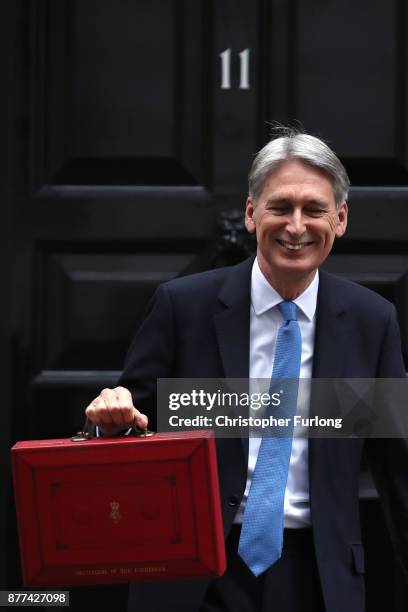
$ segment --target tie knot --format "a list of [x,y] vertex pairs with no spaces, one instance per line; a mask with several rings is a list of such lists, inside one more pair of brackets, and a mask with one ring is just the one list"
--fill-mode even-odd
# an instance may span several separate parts
[[297,312],[296,305],[294,302],[290,301],[284,301],[280,303],[279,302],[278,307],[282,316],[285,321],[296,321],[297,319]]

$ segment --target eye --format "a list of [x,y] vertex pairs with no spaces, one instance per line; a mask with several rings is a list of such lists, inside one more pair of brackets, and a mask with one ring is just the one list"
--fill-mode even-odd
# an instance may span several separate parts
[[268,211],[275,215],[282,215],[287,214],[288,210],[289,212],[289,207],[284,205],[269,205],[268,207]]
[[314,217],[318,217],[322,216],[325,212],[326,211],[322,208],[318,207],[307,207],[304,212],[309,216]]

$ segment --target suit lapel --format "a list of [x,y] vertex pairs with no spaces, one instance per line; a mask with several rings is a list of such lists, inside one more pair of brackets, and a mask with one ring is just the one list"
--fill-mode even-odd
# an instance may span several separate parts
[[[322,378],[329,379],[340,378],[344,376],[344,365],[348,357],[348,332],[347,327],[348,313],[343,294],[337,287],[336,278],[319,270],[319,286],[317,306],[313,369],[313,379]],[[338,446],[337,440],[318,438],[309,438],[309,485],[310,489],[312,514],[317,511],[324,493],[320,486],[320,474],[327,460],[327,453],[335,453]],[[328,401],[329,380],[323,388],[318,385],[313,389],[310,402],[310,416],[319,415],[319,406],[323,406],[330,415],[335,416],[338,408],[334,394],[332,400]]]
[[343,376],[344,366],[344,361],[347,357],[347,311],[341,292],[336,290],[336,279],[329,274],[319,271],[319,285],[316,316],[316,324],[313,365],[313,378],[339,378]]
[[249,378],[249,342],[250,320],[250,294],[251,272],[254,258],[252,257],[232,269],[225,281],[218,296],[223,309],[214,316],[215,326],[219,349],[224,370],[225,378]]
[[[223,366],[225,378],[234,379],[234,378],[249,379],[249,357],[250,349],[249,345],[250,327],[251,274],[254,257],[252,257],[232,269],[225,281],[218,296],[222,309],[214,316],[214,320],[219,350]],[[243,464],[247,465],[248,447],[248,436],[243,436],[240,441],[239,445],[244,454],[245,460]]]

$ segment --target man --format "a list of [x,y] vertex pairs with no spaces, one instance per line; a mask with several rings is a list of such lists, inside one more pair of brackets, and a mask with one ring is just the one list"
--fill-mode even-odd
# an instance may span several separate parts
[[[147,316],[129,350],[123,374],[116,389],[105,389],[86,409],[87,416],[106,435],[117,435],[133,422],[143,429],[148,423],[154,430],[156,378],[162,377],[199,378],[270,378],[279,344],[279,328],[283,326],[280,302],[294,304],[295,325],[301,336],[298,371],[301,378],[401,377],[405,375],[394,306],[371,291],[318,270],[332,249],[334,240],[346,232],[348,212],[347,199],[349,182],[346,171],[331,149],[316,137],[290,131],[268,143],[256,156],[251,169],[245,219],[246,229],[257,236],[257,256],[235,266],[165,282],[156,292]],[[406,476],[402,469],[408,449],[404,440],[320,439],[295,439],[292,446],[283,505],[284,524],[283,545],[280,557],[256,577],[244,560],[241,525],[250,506],[251,482],[255,482],[260,440],[250,440],[247,454],[240,439],[218,439],[217,448],[225,534],[227,538],[228,571],[222,578],[210,582],[204,581],[132,585],[128,607],[133,610],[216,611],[300,611],[359,612],[364,610],[364,555],[360,537],[358,486],[361,457],[365,449],[394,534],[398,531],[400,554],[406,556],[408,499]],[[303,415],[311,412],[310,400],[302,400],[306,405],[297,406]]]

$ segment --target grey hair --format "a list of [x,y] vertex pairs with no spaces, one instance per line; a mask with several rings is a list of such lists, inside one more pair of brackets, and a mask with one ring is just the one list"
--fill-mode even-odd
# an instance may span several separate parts
[[283,134],[269,141],[257,154],[252,165],[248,176],[249,188],[249,193],[255,205],[261,193],[268,173],[284,161],[297,160],[321,170],[328,174],[332,184],[336,207],[339,207],[342,202],[347,201],[350,185],[350,181],[344,166],[336,155],[327,144],[317,137],[289,128],[280,129]]

